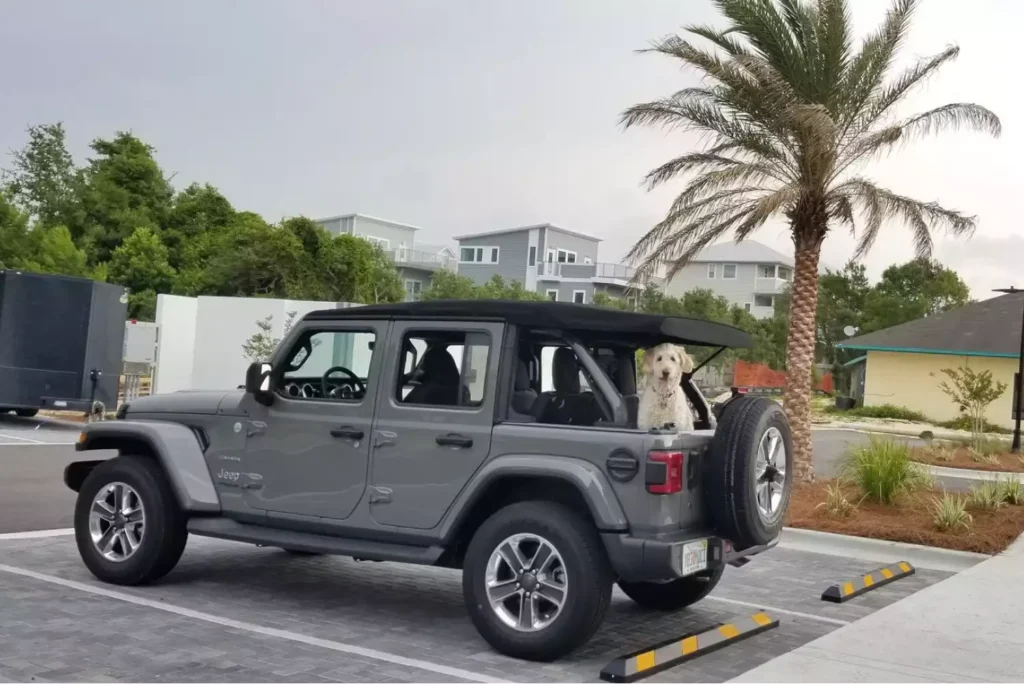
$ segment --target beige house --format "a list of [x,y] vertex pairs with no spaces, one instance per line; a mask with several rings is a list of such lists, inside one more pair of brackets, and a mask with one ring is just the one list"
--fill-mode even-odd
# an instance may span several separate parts
[[965,366],[978,371],[990,370],[995,379],[1006,384],[1006,392],[990,405],[986,417],[990,423],[1012,428],[1013,384],[1018,367],[1021,339],[1021,323],[1024,295],[1012,294],[977,302],[962,308],[871,333],[848,340],[838,346],[845,349],[863,351],[863,384],[860,392],[865,406],[892,404],[918,411],[931,419],[942,421],[955,419],[961,415],[959,409],[940,388],[940,382],[948,379],[941,369]]

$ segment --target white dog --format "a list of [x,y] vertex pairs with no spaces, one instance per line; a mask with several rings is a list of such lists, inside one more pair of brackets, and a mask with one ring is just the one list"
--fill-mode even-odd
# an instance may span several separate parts
[[665,343],[649,349],[645,350],[643,366],[643,389],[640,397],[638,413],[638,428],[645,431],[655,427],[660,428],[672,423],[676,432],[692,430],[694,426],[693,415],[680,384],[683,373],[693,372],[694,362],[682,346]]

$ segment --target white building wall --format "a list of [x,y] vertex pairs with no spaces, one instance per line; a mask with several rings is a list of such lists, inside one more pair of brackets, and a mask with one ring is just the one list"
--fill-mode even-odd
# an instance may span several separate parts
[[159,328],[159,342],[155,367],[151,383],[153,393],[164,393],[187,389],[191,383],[196,331],[197,298],[172,295],[160,294],[157,299],[155,321]]

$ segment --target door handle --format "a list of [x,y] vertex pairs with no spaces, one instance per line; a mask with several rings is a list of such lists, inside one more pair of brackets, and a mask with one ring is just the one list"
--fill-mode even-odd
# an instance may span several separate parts
[[450,434],[436,437],[436,444],[443,446],[451,446],[465,448],[470,448],[473,444],[473,440],[458,434],[450,433]]
[[364,431],[350,426],[342,426],[342,427],[331,429],[330,434],[335,437],[347,439],[360,440],[364,437]]

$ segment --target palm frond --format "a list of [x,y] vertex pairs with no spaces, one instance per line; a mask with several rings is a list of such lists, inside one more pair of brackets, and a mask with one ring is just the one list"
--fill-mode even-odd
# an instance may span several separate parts
[[859,119],[858,129],[865,130],[877,121],[908,94],[912,89],[921,84],[940,69],[943,65],[956,59],[959,54],[959,48],[952,45],[939,54],[920,61],[908,69],[890,84],[883,86],[879,85],[876,93],[866,102]]

